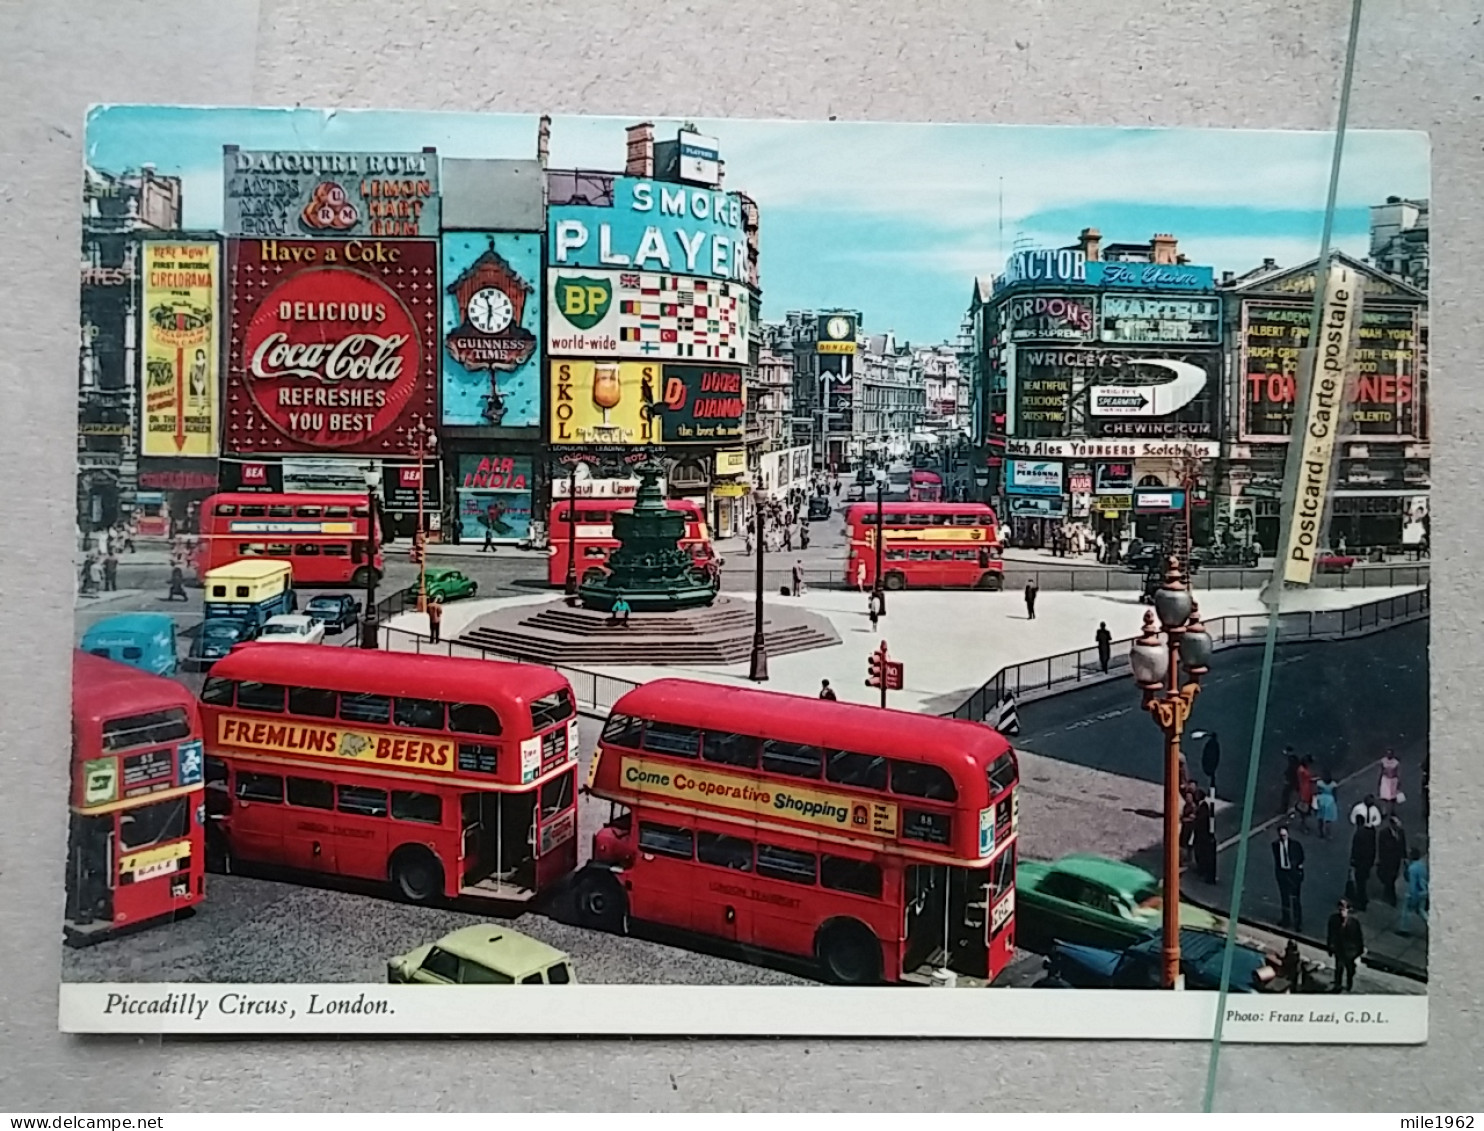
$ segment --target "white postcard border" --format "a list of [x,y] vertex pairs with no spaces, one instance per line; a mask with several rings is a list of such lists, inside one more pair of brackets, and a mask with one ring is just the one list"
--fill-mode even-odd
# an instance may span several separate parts
[[[386,1035],[544,1034],[553,1035],[981,1038],[1209,1041],[1219,996],[1210,991],[1004,989],[715,987],[635,985],[439,987],[351,984],[63,983],[60,988],[60,1029],[73,1034]],[[1427,995],[1258,995],[1229,995],[1222,1039],[1231,1043],[1416,1044],[1427,1040]]]

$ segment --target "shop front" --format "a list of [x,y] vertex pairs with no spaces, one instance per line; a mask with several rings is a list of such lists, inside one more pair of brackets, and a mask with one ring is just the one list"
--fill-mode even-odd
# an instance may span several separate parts
[[719,539],[744,535],[750,516],[745,501],[750,492],[747,468],[747,452],[743,449],[726,449],[714,453],[714,484],[711,491],[712,504],[711,519],[713,538]]

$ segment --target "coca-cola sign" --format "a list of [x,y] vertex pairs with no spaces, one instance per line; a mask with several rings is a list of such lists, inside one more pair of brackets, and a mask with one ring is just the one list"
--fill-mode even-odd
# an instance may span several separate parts
[[232,240],[230,273],[233,322],[228,403],[228,446],[234,452],[334,450],[378,455],[415,452],[419,432],[436,424],[434,370],[438,289],[435,243],[428,241],[316,241]]

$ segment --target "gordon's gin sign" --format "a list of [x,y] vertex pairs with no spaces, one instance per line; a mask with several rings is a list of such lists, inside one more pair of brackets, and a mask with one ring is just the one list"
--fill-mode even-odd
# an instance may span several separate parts
[[240,241],[233,241],[232,288],[233,337],[228,412],[229,447],[236,451],[339,451],[382,454],[415,452],[419,430],[434,423],[434,388],[429,343],[436,340],[433,318],[438,294],[434,243],[418,241]]

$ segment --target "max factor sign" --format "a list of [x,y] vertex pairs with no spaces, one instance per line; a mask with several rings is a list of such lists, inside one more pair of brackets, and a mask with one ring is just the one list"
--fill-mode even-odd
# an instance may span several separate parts
[[1307,585],[1311,582],[1315,557],[1321,541],[1325,502],[1332,475],[1337,432],[1343,416],[1346,375],[1350,368],[1354,329],[1359,319],[1360,287],[1354,271],[1332,264],[1328,273],[1318,349],[1314,352],[1314,368],[1302,433],[1302,448],[1293,513],[1290,518],[1283,576],[1285,582]]

